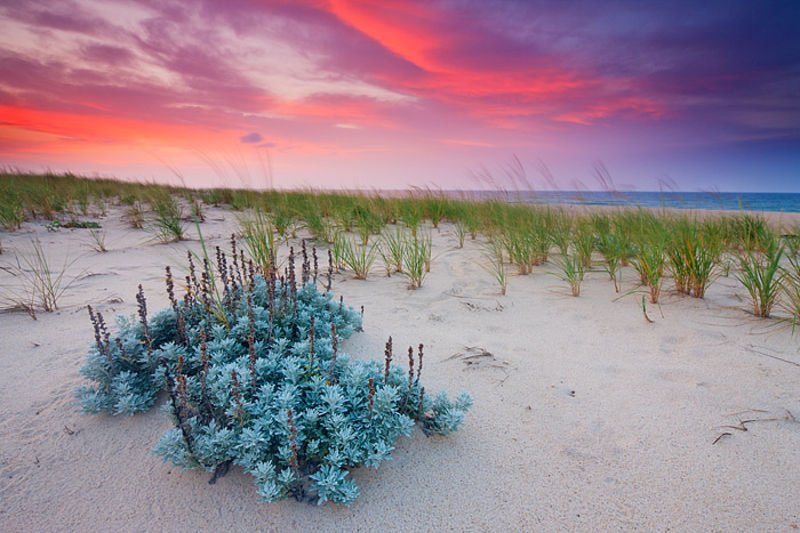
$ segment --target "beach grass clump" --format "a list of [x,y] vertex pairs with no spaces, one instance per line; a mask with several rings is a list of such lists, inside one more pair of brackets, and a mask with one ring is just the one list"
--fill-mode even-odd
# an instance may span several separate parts
[[290,205],[286,197],[282,196],[271,205],[267,206],[270,211],[271,222],[277,233],[282,241],[287,241],[290,237],[293,238],[296,236],[296,231],[299,225],[294,209]]
[[384,219],[375,211],[374,211],[367,205],[357,205],[353,210],[352,217],[355,223],[358,233],[361,238],[362,245],[366,246],[369,242],[369,237],[375,234],[380,234],[385,225]]
[[327,244],[332,244],[337,230],[334,220],[330,217],[321,215],[319,212],[311,211],[302,215],[302,219],[305,227],[316,241]]
[[[393,363],[392,339],[387,343],[384,360],[353,360],[340,350],[340,343],[360,328],[361,315],[351,308],[333,300],[330,292],[318,292],[315,282],[297,284],[293,258],[287,268],[287,277],[278,280],[274,272],[264,277],[248,265],[219,260],[228,273],[216,272],[223,282],[225,323],[209,312],[200,296],[209,290],[207,279],[191,280],[181,302],[177,297],[169,268],[166,277],[171,306],[150,316],[141,286],[137,294],[138,316],[134,319],[118,318],[118,332],[113,338],[102,314],[88,308],[95,335],[82,374],[94,384],[76,390],[84,412],[126,415],[149,410],[162,390],[167,395],[165,410],[174,426],[163,434],[153,452],[183,469],[201,468],[214,473],[213,481],[234,465],[253,475],[259,496],[267,503],[292,497],[300,501],[351,505],[360,490],[348,476],[350,470],[363,465],[376,467],[390,455],[397,438],[418,426],[427,434],[448,434],[459,428],[472,401],[465,392],[453,401],[444,394],[430,395],[422,384],[423,346],[409,350],[407,371]],[[302,278],[309,277],[304,261]]]
[[441,222],[447,215],[450,211],[450,203],[447,197],[440,193],[427,188],[416,198],[421,205],[422,217],[430,220],[434,229],[438,229]]
[[125,208],[123,215],[123,219],[132,229],[143,229],[146,221],[146,216],[147,210],[143,202],[138,199],[133,199],[131,203]]
[[774,237],[769,244],[763,241],[759,242],[764,251],[744,250],[739,255],[740,270],[736,276],[740,283],[744,286],[751,298],[753,306],[753,312],[755,316],[765,318],[769,317],[780,293],[784,274],[780,264],[784,251],[784,246],[777,241]]
[[410,237],[404,229],[399,226],[395,226],[393,230],[387,228],[381,233],[379,251],[384,263],[388,277],[394,272],[403,272],[406,244]]
[[431,265],[432,243],[432,237],[430,233],[422,232],[417,232],[416,234],[406,235],[403,241],[402,258],[402,269],[398,272],[408,278],[409,282],[409,288],[413,290],[421,287],[428,272],[430,272]]
[[30,253],[15,255],[14,262],[3,266],[3,270],[10,274],[16,281],[16,287],[10,284],[2,287],[0,291],[0,297],[13,307],[23,310],[35,319],[37,307],[46,312],[52,312],[58,309],[59,302],[64,294],[76,280],[77,276],[69,274],[69,270],[76,260],[65,256],[62,263],[56,264],[47,252],[39,239],[33,238],[30,244]]
[[616,234],[609,230],[597,234],[594,246],[603,257],[602,269],[608,274],[610,279],[613,282],[616,293],[620,291],[621,273],[621,268],[623,259],[627,251],[624,241]]
[[484,246],[483,254],[487,262],[480,265],[483,269],[487,271],[499,285],[501,295],[506,295],[508,285],[509,277],[508,267],[504,260],[505,249],[505,245],[497,239],[489,239]]
[[186,225],[183,219],[183,209],[174,196],[171,194],[164,193],[155,197],[151,203],[152,215],[148,228],[153,235],[155,239],[164,244],[184,240],[185,238]]
[[0,226],[9,231],[14,231],[20,228],[24,220],[23,212],[20,207],[11,203],[0,204]]
[[723,237],[718,225],[707,223],[699,223],[684,217],[673,222],[669,229],[672,235],[667,247],[667,255],[677,291],[690,295],[696,298],[703,298],[707,287],[713,280],[723,248]]
[[540,265],[546,261],[555,235],[552,212],[548,210],[539,208],[532,209],[516,207],[505,209],[501,206],[492,203],[494,213],[492,213],[494,232],[503,244],[510,261],[518,266],[519,274],[526,275],[533,271],[533,267]]
[[[734,218],[731,222],[732,230],[732,234],[726,235],[730,248],[743,250],[748,252],[755,251],[766,252],[774,239],[774,231],[763,216],[742,212],[739,217]],[[722,218],[718,221],[722,222],[726,219]]]
[[94,251],[99,253],[103,253],[108,251],[105,243],[106,237],[106,232],[101,229],[89,229],[89,238],[87,242],[88,246]]
[[782,298],[778,300],[778,304],[782,310],[788,314],[791,327],[792,335],[796,332],[797,328],[800,323],[800,258],[790,255],[787,257],[789,265],[783,268],[783,276],[781,286]]
[[640,275],[640,280],[649,290],[651,303],[658,303],[661,294],[663,278],[666,266],[666,252],[667,243],[665,235],[654,235],[649,238],[644,238],[634,245],[634,254],[631,261],[634,268]]
[[203,204],[197,196],[191,194],[187,194],[186,197],[192,219],[201,222],[205,222],[206,219]]
[[502,230],[499,238],[502,242],[506,253],[512,263],[516,264],[520,275],[526,275],[531,273],[534,265],[538,263],[535,250],[534,237],[534,233],[529,226],[508,226]]
[[783,237],[783,242],[785,246],[787,257],[796,258],[800,255],[800,225],[795,224]]
[[462,219],[458,218],[454,223],[454,229],[458,242],[457,248],[461,250],[464,246],[465,241],[468,230],[467,226]]
[[217,207],[219,207],[224,204],[230,204],[231,202],[230,194],[232,191],[228,189],[213,188],[215,189],[209,189],[203,190],[198,193],[200,198],[203,203]]
[[423,218],[422,208],[417,200],[413,198],[401,198],[397,200],[398,218],[412,233],[414,235],[416,235],[419,224],[422,222]]
[[592,265],[592,254],[594,250],[595,238],[594,233],[588,221],[584,219],[580,219],[576,224],[573,230],[573,245],[575,252],[580,259],[585,269],[589,269]]
[[557,247],[561,254],[562,258],[569,254],[570,248],[574,245],[575,222],[573,218],[562,212],[558,212],[553,216],[552,235],[552,243]]
[[482,226],[482,215],[480,203],[466,200],[461,200],[459,204],[458,210],[454,217],[457,217],[457,224],[462,224],[464,228],[469,235],[471,240],[475,240],[479,231]]
[[561,256],[552,257],[552,262],[560,269],[556,272],[551,272],[551,274],[557,276],[568,284],[570,288],[572,296],[576,297],[580,296],[581,288],[585,273],[585,268],[583,262],[578,254],[561,253]]
[[0,188],[0,226],[9,231],[14,231],[20,228],[25,219],[23,206],[19,194],[14,190],[9,187]]
[[337,252],[343,265],[352,271],[355,278],[363,280],[367,279],[368,275],[371,270],[373,265],[379,254],[379,249],[377,241],[369,244],[358,243],[341,233],[337,238]]
[[259,272],[265,275],[275,268],[274,264],[277,250],[276,231],[269,216],[262,210],[256,209],[237,218],[239,226],[239,234],[244,242],[247,255],[254,263]]

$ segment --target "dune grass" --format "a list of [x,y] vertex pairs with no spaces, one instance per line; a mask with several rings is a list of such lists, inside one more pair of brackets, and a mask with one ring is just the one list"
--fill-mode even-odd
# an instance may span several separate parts
[[768,318],[780,292],[784,274],[781,269],[780,262],[784,252],[784,248],[775,238],[768,244],[764,242],[759,243],[765,247],[763,251],[750,250],[742,252],[739,256],[741,270],[736,277],[747,290],[752,300],[754,316]]
[[276,236],[276,231],[269,217],[263,210],[256,209],[237,218],[239,225],[239,232],[244,242],[248,255],[254,262],[259,272],[266,276],[275,267],[274,263],[277,249]]
[[417,289],[421,287],[426,276],[430,271],[432,247],[432,235],[419,230],[417,233],[406,237],[403,242],[403,254],[402,259],[403,269],[399,272],[409,279],[409,289]]
[[580,297],[581,287],[585,274],[585,267],[582,260],[578,254],[569,254],[567,249],[567,252],[562,252],[560,256],[556,256],[552,258],[552,262],[560,269],[555,272],[549,272],[566,282],[569,286],[573,297]]
[[409,238],[405,231],[400,226],[395,226],[394,230],[385,229],[380,237],[380,245],[379,250],[385,265],[387,276],[391,276],[394,272],[403,273],[404,263],[405,244]]
[[501,295],[506,295],[509,277],[508,269],[504,259],[504,245],[496,239],[490,239],[484,246],[483,253],[488,262],[482,263],[481,267],[488,272],[499,285]]
[[[159,241],[168,242],[185,238],[185,211],[200,223],[205,205],[226,206],[240,212],[240,231],[246,250],[262,270],[270,269],[270,255],[277,245],[304,229],[318,242],[329,246],[336,269],[348,268],[358,277],[366,277],[378,257],[382,257],[387,274],[401,273],[409,279],[410,286],[418,289],[430,269],[432,234],[423,228],[438,229],[443,221],[451,222],[460,248],[469,240],[478,240],[488,264],[482,264],[505,293],[511,264],[521,275],[531,274],[555,253],[553,262],[578,294],[583,273],[598,267],[606,272],[619,293],[622,283],[621,274],[630,264],[639,276],[637,281],[649,291],[651,303],[657,303],[670,277],[675,292],[702,298],[718,275],[732,272],[755,297],[754,310],[760,316],[777,305],[784,314],[796,315],[792,302],[800,301],[800,290],[793,294],[792,283],[800,283],[800,274],[790,275],[800,252],[800,227],[789,228],[781,237],[760,214],[744,213],[697,217],[695,213],[649,209],[620,209],[585,212],[549,206],[516,203],[503,196],[476,196],[418,189],[403,195],[384,197],[375,192],[279,191],[259,191],[216,188],[200,190],[105,179],[90,179],[70,174],[29,174],[7,170],[0,173],[0,228],[11,233],[27,222],[101,214],[111,205],[123,206],[125,219],[131,227],[149,229]],[[780,238],[781,254],[775,267],[773,243]]]
[[371,244],[359,243],[340,233],[339,238],[341,249],[341,260],[344,265],[353,272],[355,279],[366,280],[378,255],[378,244],[374,242]]
[[89,237],[87,240],[87,245],[94,251],[99,253],[103,253],[108,251],[105,243],[106,237],[106,232],[101,229],[89,229]]
[[78,277],[68,272],[76,260],[65,256],[63,263],[55,264],[53,260],[40,241],[34,238],[30,243],[30,253],[15,255],[13,263],[2,264],[2,269],[14,278],[16,285],[4,284],[0,293],[0,297],[7,305],[24,310],[35,319],[37,307],[46,312],[52,312],[58,309],[58,305],[63,295]]
[[153,200],[152,204],[153,216],[147,227],[157,241],[164,243],[177,242],[185,239],[186,225],[183,220],[184,212],[174,195],[168,194],[160,194]]
[[781,286],[781,291],[784,297],[778,300],[778,305],[788,316],[788,321],[790,322],[792,334],[796,333],[797,329],[800,324],[800,257],[790,255],[788,258],[788,264],[783,270],[783,276]]

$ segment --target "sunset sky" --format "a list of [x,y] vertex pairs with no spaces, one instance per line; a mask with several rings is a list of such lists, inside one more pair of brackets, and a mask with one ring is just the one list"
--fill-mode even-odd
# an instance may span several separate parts
[[313,1],[13,0],[0,2],[0,165],[36,171],[45,169],[174,182],[179,174],[188,185],[241,187],[404,188],[409,185],[465,189],[514,186],[515,156],[537,189],[601,189],[596,168],[605,164],[616,187],[641,190],[800,191],[800,5],[799,1],[639,2],[560,1],[502,2]]

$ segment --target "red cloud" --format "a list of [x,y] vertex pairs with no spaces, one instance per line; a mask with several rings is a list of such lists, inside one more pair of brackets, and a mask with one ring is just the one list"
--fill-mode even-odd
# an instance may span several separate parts
[[[561,57],[543,52],[525,49],[452,9],[445,11],[436,4],[398,1],[358,2],[347,0],[331,0],[329,9],[344,23],[373,40],[389,51],[423,71],[424,75],[410,79],[382,76],[381,80],[390,88],[459,108],[468,114],[500,127],[531,126],[519,118],[530,116],[585,123],[608,116],[615,110],[626,109],[630,114],[659,115],[653,111],[660,106],[652,99],[615,94],[603,80],[567,67]],[[630,87],[628,80],[620,80],[622,86]],[[498,51],[486,50],[494,46]]]

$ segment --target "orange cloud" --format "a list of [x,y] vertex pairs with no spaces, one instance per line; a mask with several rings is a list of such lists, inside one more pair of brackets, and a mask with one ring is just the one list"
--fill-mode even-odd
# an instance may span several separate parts
[[211,130],[179,125],[108,116],[45,111],[19,107],[0,106],[0,116],[4,116],[4,122],[0,128],[1,143],[0,153],[8,153],[7,146],[15,146],[15,151],[61,153],[81,151],[86,152],[103,147],[121,147],[150,149],[165,146],[180,146],[190,148],[217,145],[227,137],[235,139],[237,132],[230,130]]
[[[0,128],[0,155],[8,159],[72,162],[78,164],[90,161],[99,165],[118,166],[145,163],[163,174],[166,166],[214,170],[211,175],[222,176],[232,161],[235,169],[259,168],[258,148],[250,146],[243,148],[239,140],[242,134],[239,130],[202,128],[107,116],[91,116],[0,105],[0,114],[3,118]],[[333,142],[271,137],[278,144],[273,153],[281,154],[281,160],[303,157],[337,156],[348,157],[362,153],[388,151],[382,146],[343,147]],[[314,115],[307,108],[305,115]]]

